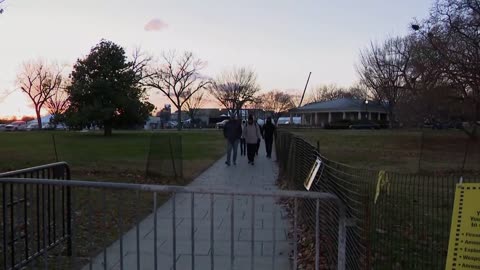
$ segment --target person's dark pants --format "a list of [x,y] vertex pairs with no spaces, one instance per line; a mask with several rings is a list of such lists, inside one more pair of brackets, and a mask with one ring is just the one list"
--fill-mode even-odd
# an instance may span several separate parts
[[273,141],[273,138],[265,138],[265,142],[267,157],[271,157]]
[[252,163],[254,162],[254,158],[256,153],[257,148],[257,144],[247,144],[247,153],[248,161]]
[[226,164],[230,165],[232,150],[233,152],[233,163],[236,164],[237,154],[237,152],[239,140],[238,139],[232,142],[228,140],[227,141],[227,157]]
[[241,155],[246,155],[246,142],[245,138],[241,138],[240,141],[240,145]]

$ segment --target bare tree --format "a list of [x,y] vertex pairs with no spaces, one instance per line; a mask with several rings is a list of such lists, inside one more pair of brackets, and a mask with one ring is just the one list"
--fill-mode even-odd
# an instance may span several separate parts
[[347,89],[338,86],[334,84],[328,85],[321,85],[314,88],[311,93],[307,99],[307,103],[310,103],[326,101],[342,98],[346,98],[365,99],[367,96],[367,91],[363,88],[359,86],[353,86]]
[[135,48],[132,53],[131,58],[131,68],[134,72],[136,76],[138,84],[141,85],[142,81],[146,79],[147,77],[151,75],[148,71],[153,59],[152,56],[142,51],[141,48]]
[[69,96],[67,91],[66,90],[66,81],[63,81],[61,86],[55,91],[51,97],[47,99],[45,105],[48,111],[52,116],[53,120],[51,118],[51,122],[56,125],[62,121],[62,118],[64,114],[68,108],[69,104],[69,99],[68,101]]
[[199,91],[206,88],[210,82],[208,79],[203,78],[199,72],[205,67],[205,63],[199,59],[198,59],[190,52],[186,52],[178,56],[175,52],[163,53],[163,61],[155,67],[150,70],[143,80],[143,85],[160,91],[171,101],[178,111],[177,119],[178,123],[178,129],[181,130],[181,118],[182,108],[189,99]]
[[[196,116],[199,109],[203,106],[205,93],[203,90],[200,90],[195,93],[184,103],[189,115],[192,122],[192,124],[195,120],[195,116]],[[188,95],[190,94],[188,90],[185,94]]]
[[272,111],[274,114],[274,119],[277,120],[279,115],[279,113],[287,111],[295,107],[292,95],[282,91],[277,90],[273,90],[261,95],[258,98],[260,101],[263,109],[267,111]]
[[365,50],[361,51],[360,58],[360,64],[357,69],[362,84],[372,91],[375,98],[385,105],[390,119],[390,127],[395,119],[394,112],[396,105],[405,93],[406,94],[404,90],[408,88],[405,81],[405,71],[410,64],[411,55],[408,40],[401,38],[391,38],[380,45],[371,43],[370,47]]
[[462,100],[470,109],[469,117],[471,129],[465,129],[466,133],[472,138],[477,139],[479,126],[480,114],[480,68],[480,2],[477,0],[437,0],[430,16],[421,28],[418,24],[411,27],[432,47],[430,51],[437,55],[437,68],[448,84],[455,88],[460,89],[457,98]]
[[21,91],[29,97],[35,110],[39,128],[42,128],[41,117],[40,113],[50,98],[55,95],[60,88],[62,83],[62,72],[60,68],[53,64],[49,64],[41,60],[36,61],[24,62],[22,70],[17,76],[17,84]]
[[0,103],[2,103],[10,94],[14,92],[14,90],[2,90],[4,91],[0,92]]
[[229,111],[230,115],[240,115],[240,111],[246,103],[255,101],[254,96],[260,89],[256,81],[256,74],[251,70],[244,68],[233,69],[233,70],[224,72],[211,84],[209,88],[212,95],[215,99]]

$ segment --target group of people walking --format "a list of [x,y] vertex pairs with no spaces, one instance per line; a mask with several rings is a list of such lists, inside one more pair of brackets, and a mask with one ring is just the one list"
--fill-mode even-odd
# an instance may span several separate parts
[[227,143],[227,156],[226,165],[230,166],[232,160],[234,165],[236,166],[238,145],[240,144],[241,156],[247,156],[249,164],[254,165],[254,160],[259,150],[262,137],[265,141],[266,153],[267,158],[271,158],[272,148],[275,131],[275,126],[272,122],[271,117],[268,117],[263,127],[258,124],[250,114],[246,122],[232,117],[225,125],[223,130]]

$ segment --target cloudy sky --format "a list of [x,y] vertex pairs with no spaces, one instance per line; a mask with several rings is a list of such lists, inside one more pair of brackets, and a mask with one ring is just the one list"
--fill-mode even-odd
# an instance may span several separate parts
[[[203,73],[213,77],[224,69],[236,66],[245,66],[256,70],[261,89],[303,89],[309,70],[312,72],[310,86],[333,83],[343,86],[348,86],[357,80],[355,68],[359,51],[372,41],[381,41],[390,36],[406,34],[413,18],[421,19],[427,16],[433,0],[345,0],[341,1],[321,0],[241,0],[237,1],[215,0],[64,0],[7,0],[0,5],[6,10],[0,16],[0,117],[10,115],[32,115],[33,111],[23,95],[15,90],[15,78],[23,61],[41,58],[58,62],[69,70],[78,57],[84,57],[95,44],[103,38],[111,40],[125,47],[128,53],[138,46],[156,56],[166,50],[191,51],[208,63]],[[152,99],[157,106],[163,106],[160,94],[153,94]],[[3,92],[15,91],[5,98]]]

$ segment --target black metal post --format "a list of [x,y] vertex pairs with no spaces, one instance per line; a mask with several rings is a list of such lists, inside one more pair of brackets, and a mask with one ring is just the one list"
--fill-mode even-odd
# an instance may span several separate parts
[[[67,254],[68,256],[72,256],[72,238],[73,240],[72,231],[72,209],[71,192],[71,188],[70,186],[66,188],[66,200],[67,222],[66,226],[68,238],[67,239]],[[71,179],[71,175],[70,168],[67,166],[65,167],[66,171],[66,179],[69,180]]]

